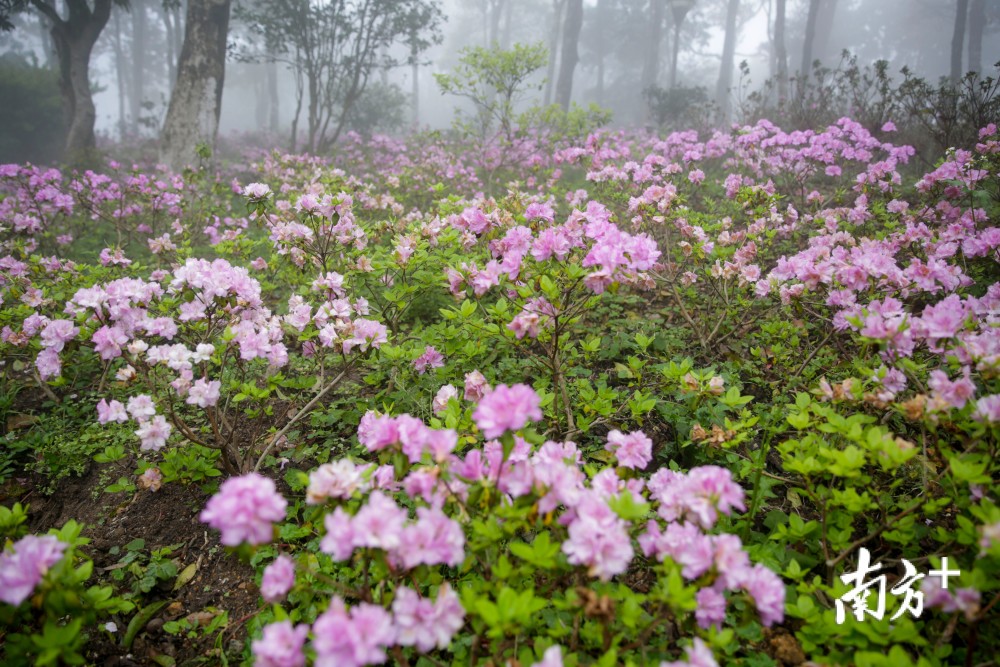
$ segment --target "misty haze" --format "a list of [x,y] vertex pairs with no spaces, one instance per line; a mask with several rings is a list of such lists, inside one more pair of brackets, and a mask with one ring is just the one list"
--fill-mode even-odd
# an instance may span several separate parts
[[1000,0],[0,0],[0,664],[13,666],[500,667],[992,667],[1000,658]]

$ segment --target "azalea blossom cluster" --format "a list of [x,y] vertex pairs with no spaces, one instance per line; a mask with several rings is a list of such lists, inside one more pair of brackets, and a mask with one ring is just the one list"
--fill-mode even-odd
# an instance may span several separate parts
[[420,596],[416,591],[403,585],[394,590],[391,610],[369,603],[361,603],[348,608],[342,598],[334,596],[326,609],[311,626],[283,621],[265,626],[262,638],[252,642],[251,648],[257,667],[303,667],[306,663],[304,647],[311,630],[312,647],[316,654],[314,665],[332,667],[358,667],[383,663],[387,660],[386,650],[393,646],[415,647],[420,652],[446,648],[464,623],[464,611],[458,598],[446,582],[439,587],[435,599]]
[[329,253],[335,245],[352,247],[358,250],[364,249],[368,241],[364,230],[356,221],[353,209],[354,202],[352,196],[343,191],[335,196],[323,192],[317,186],[300,193],[294,204],[289,199],[277,199],[273,202],[274,212],[269,211],[268,203],[273,193],[268,185],[261,183],[250,183],[243,191],[243,195],[259,209],[251,214],[251,220],[260,219],[267,229],[271,241],[278,255],[286,255],[298,266],[304,266],[308,258],[312,258],[317,264],[321,264],[321,258]]
[[[652,459],[650,439],[641,432],[610,432],[607,443],[622,467],[605,469],[590,477],[583,468],[583,456],[575,443],[547,441],[536,449],[517,433],[541,417],[539,396],[528,385],[499,385],[474,396],[473,420],[488,442],[461,455],[454,453],[458,433],[449,429],[432,429],[413,416],[366,414],[358,429],[358,441],[373,454],[396,448],[410,464],[400,479],[392,465],[357,464],[343,458],[321,466],[309,475],[308,502],[327,506],[320,549],[338,562],[357,557],[359,552],[382,555],[392,571],[403,572],[419,566],[459,568],[469,557],[466,533],[471,527],[466,502],[474,486],[494,487],[505,504],[532,497],[540,514],[555,514],[565,536],[560,546],[570,567],[581,567],[588,575],[606,581],[627,571],[638,546],[646,556],[675,562],[684,578],[699,585],[697,621],[704,627],[723,624],[728,594],[747,593],[767,626],[782,620],[785,591],[780,578],[761,564],[753,565],[736,535],[709,533],[720,517],[745,508],[743,491],[724,467],[702,466],[683,474],[662,467],[646,479],[624,473],[645,467]],[[337,597],[312,627],[313,645],[321,660],[334,655],[340,664],[377,664],[385,659],[385,648],[394,644],[444,648],[462,625],[463,611],[444,586],[434,604],[411,591],[397,590],[391,612],[365,602],[348,609]],[[222,531],[224,544],[267,542],[283,512],[270,484],[255,475],[228,481],[203,512],[203,519]],[[254,648],[257,656],[277,656],[282,645],[298,657],[308,632],[289,626],[276,624]],[[640,526],[617,515],[611,502],[627,494],[637,502],[651,502],[659,518]],[[265,573],[266,595],[277,600],[290,587],[289,564],[278,560]],[[395,497],[415,506],[415,511],[400,505]],[[439,615],[452,620],[443,626]],[[444,603],[451,611],[436,609]]]
[[[481,270],[475,262],[463,263],[459,269],[451,268],[446,271],[451,293],[462,297],[469,285],[476,296],[481,296],[499,284],[503,276],[517,285],[522,272],[533,263],[539,264],[554,259],[559,262],[569,261],[572,253],[581,267],[592,269],[583,282],[594,294],[601,294],[613,283],[617,282],[647,288],[652,284],[647,272],[655,266],[660,254],[655,241],[645,234],[629,234],[610,221],[611,213],[602,203],[589,200],[584,209],[576,208],[564,223],[543,225],[537,234],[528,226],[519,225],[506,228],[504,236],[490,243],[491,258]],[[477,238],[500,228],[498,216],[490,218],[477,206],[469,206],[460,214],[449,218],[450,224],[464,233],[466,246],[474,245]],[[529,207],[526,214],[530,219],[551,220],[552,210],[543,206]],[[524,330],[526,325],[513,323],[514,331]]]
[[378,348],[389,340],[386,326],[377,321],[364,317],[370,314],[368,301],[362,297],[352,301],[346,298],[342,286],[344,277],[334,271],[329,273],[313,282],[313,289],[323,294],[326,299],[315,308],[301,295],[293,295],[288,302],[288,314],[282,318],[283,322],[298,332],[316,332],[315,340],[307,342],[303,351],[306,356],[314,356],[319,348],[348,354],[356,350],[362,352]]
[[[4,164],[0,167],[0,188],[12,195],[0,198],[0,245],[0,252],[15,250],[15,239],[23,243],[24,252],[31,253],[38,248],[37,235],[54,224],[56,220],[71,214],[74,208],[74,198],[62,190],[62,173],[55,169],[43,169],[32,165]],[[12,233],[5,239],[7,231]]]
[[67,545],[56,537],[51,535],[38,536],[28,535],[15,542],[12,547],[0,552],[0,600],[11,605],[18,606],[30,596],[49,569],[63,558]]

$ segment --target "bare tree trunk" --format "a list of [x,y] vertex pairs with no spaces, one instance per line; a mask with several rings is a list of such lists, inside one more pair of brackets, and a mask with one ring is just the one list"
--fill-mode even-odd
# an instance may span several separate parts
[[982,72],[982,45],[984,26],[986,21],[985,14],[985,0],[972,0],[969,11],[968,24],[969,41],[968,46],[968,62],[967,69],[970,71]]
[[145,52],[149,45],[146,42],[146,26],[145,5],[143,0],[131,0],[130,6],[132,21],[132,36],[131,55],[132,65],[130,93],[130,105],[131,127],[133,132],[138,134],[140,130],[140,119],[142,111],[143,85],[145,73]]
[[175,29],[171,10],[158,4],[164,25],[166,34],[165,39],[166,44],[167,70],[167,76],[168,86],[171,90],[176,80],[176,71],[177,55],[174,42],[174,33]]
[[[605,96],[605,62],[607,54],[607,43],[604,30],[599,30],[597,38],[597,63],[596,100],[598,105],[603,105]],[[602,26],[606,25],[607,0],[597,0],[597,8],[596,6],[598,24]]]
[[802,58],[799,73],[803,81],[808,78],[812,70],[814,41],[815,39],[816,23],[820,0],[810,0],[809,4],[803,44]]
[[659,69],[661,57],[661,46],[663,39],[665,11],[664,0],[649,0],[649,21],[643,69],[640,80],[641,90],[644,90],[656,84],[659,77]]
[[950,78],[952,84],[956,86],[962,75],[962,56],[964,36],[967,22],[969,0],[957,0],[956,7],[956,18],[954,23],[954,27],[951,48],[951,55]]
[[558,55],[557,49],[559,36],[561,31],[562,17],[562,11],[567,0],[553,0],[553,10],[550,29],[548,48],[549,57],[546,70],[546,80],[544,96],[544,105],[547,106],[551,104],[555,81],[554,80]]
[[277,133],[280,125],[280,100],[278,86],[278,81],[277,64],[273,62],[269,62],[266,66],[266,73],[268,88],[268,98],[269,108],[268,126],[271,132]]
[[774,27],[774,53],[776,69],[775,74],[778,84],[778,92],[779,100],[785,100],[788,96],[788,61],[785,37],[786,0],[776,0]]
[[60,74],[60,88],[66,117],[69,123],[66,144],[66,157],[72,162],[84,162],[89,160],[96,145],[94,130],[96,115],[89,78],[89,63],[93,47],[110,17],[111,11],[111,0],[95,0],[93,8],[84,0],[64,0],[69,15],[64,21],[52,6],[41,0],[31,0],[33,6],[51,22],[50,33],[55,50]]
[[46,20],[45,16],[39,16],[38,25],[39,33],[39,37],[45,59],[45,67],[49,69],[55,69],[56,65],[55,51],[50,32],[51,26]]
[[716,93],[716,100],[720,110],[721,118],[724,122],[728,121],[730,107],[729,92],[732,82],[732,73],[737,35],[736,21],[740,6],[740,0],[729,0],[727,10],[724,42]]
[[126,105],[126,93],[124,53],[121,36],[120,10],[113,13],[114,19],[114,38],[112,42],[115,55],[115,61],[118,107],[118,126],[119,140],[124,140],[127,130]]
[[500,27],[500,23],[503,12],[503,6],[506,0],[489,0],[489,26],[488,45],[491,47],[499,45]]
[[834,18],[836,11],[837,0],[821,0],[817,10],[816,27],[813,49],[813,58],[818,59],[825,62],[832,54],[828,53],[829,43],[829,38],[832,31]]
[[583,0],[567,0],[567,11],[563,29],[563,39],[560,60],[560,69],[555,91],[556,101],[564,110],[568,110],[572,94],[573,77],[578,60],[578,43],[583,21]]
[[679,40],[682,23],[674,21],[673,30],[671,61],[671,66],[668,83],[668,88],[672,89],[676,87],[677,77],[677,63],[679,55]]
[[415,54],[412,54],[411,69],[411,75],[412,79],[411,86],[412,115],[411,124],[414,130],[418,129],[420,122],[420,104],[419,81],[419,64]]
[[483,9],[482,12],[483,22],[482,27],[483,33],[484,47],[487,48],[491,47],[489,30],[490,24],[490,7],[493,0],[481,0]]
[[268,93],[266,76],[256,76],[257,72],[261,72],[267,66],[263,64],[253,64],[249,66],[256,71],[253,76],[253,81],[255,108],[255,124],[257,129],[260,130],[266,126],[268,107]]
[[511,48],[512,35],[513,27],[512,29],[513,9],[514,0],[505,0],[504,5],[504,11],[503,28],[501,40],[501,45],[502,49],[507,50]]
[[[181,53],[183,49],[183,40],[185,33],[185,20],[187,5],[187,0],[181,0],[177,5],[172,8],[173,16],[174,36],[174,47],[173,51],[175,55],[175,70]],[[175,75],[174,82],[176,82],[176,70]]]
[[172,93],[161,137],[161,160],[175,168],[179,168],[194,161],[197,146],[202,142],[214,147],[218,129],[225,71],[226,42],[232,0],[189,0],[186,18],[184,42],[178,67],[178,77]]

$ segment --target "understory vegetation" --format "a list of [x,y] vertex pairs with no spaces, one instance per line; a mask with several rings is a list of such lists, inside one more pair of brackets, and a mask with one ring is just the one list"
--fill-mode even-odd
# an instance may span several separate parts
[[[507,98],[446,76],[441,86],[478,104],[453,133],[341,138],[330,158],[246,148],[241,159],[175,172],[111,161],[98,171],[72,171],[21,164],[0,165],[0,475],[5,500],[0,512],[0,634],[4,665],[86,664],[122,655],[141,664],[398,665],[986,665],[1000,648],[1000,513],[996,489],[1000,415],[1000,131],[989,121],[926,166],[896,134],[892,113],[871,126],[846,117],[805,130],[761,119],[724,130],[654,133],[606,129],[600,109],[512,111],[524,72],[483,52],[471,52],[464,63],[511,85]],[[87,518],[52,503],[79,475],[87,475]],[[868,560],[888,595],[878,614],[878,590],[849,580]]]

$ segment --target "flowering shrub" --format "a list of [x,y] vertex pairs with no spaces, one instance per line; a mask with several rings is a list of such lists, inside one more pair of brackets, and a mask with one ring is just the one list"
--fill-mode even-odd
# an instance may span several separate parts
[[[320,540],[308,536],[296,546],[319,555],[293,563],[284,553],[265,569],[261,592],[274,603],[286,596],[301,609],[312,608],[332,585],[328,607],[309,626],[276,619],[252,649],[261,664],[303,664],[306,636],[319,664],[373,665],[386,660],[388,650],[399,661],[412,654],[449,652],[460,662],[484,655],[542,659],[554,641],[561,655],[608,655],[643,661],[672,657],[671,650],[651,648],[634,638],[653,632],[665,619],[678,631],[724,627],[731,597],[740,609],[753,609],[767,627],[784,619],[785,584],[767,566],[753,564],[737,535],[712,532],[722,518],[745,508],[743,490],[724,467],[702,466],[683,474],[663,467],[648,475],[633,471],[650,463],[649,440],[643,433],[611,433],[609,440],[630,464],[588,472],[576,443],[545,440],[527,425],[541,417],[538,395],[528,386],[499,386],[484,393],[460,426],[463,433],[474,426],[489,440],[456,455],[457,441],[476,441],[438,423],[428,426],[412,416],[365,415],[358,430],[358,440],[376,459],[362,465],[345,458],[320,466],[308,476],[308,496],[299,520],[325,526]],[[227,480],[201,517],[222,532],[224,544],[261,543],[282,517],[277,499],[261,477],[249,476]],[[650,579],[639,592],[610,582],[633,567],[640,553],[649,561]],[[516,648],[548,634],[528,657]],[[711,650],[700,643],[697,648],[711,661]],[[348,608],[344,596],[361,601]]]
[[83,527],[72,521],[46,535],[23,534],[24,509],[17,503],[12,510],[3,509],[5,549],[0,554],[0,621],[6,629],[2,656],[5,664],[80,664],[84,662],[83,650],[89,636],[96,628],[99,620],[130,611],[134,604],[115,595],[111,586],[86,585],[93,575],[93,562],[79,551],[89,540],[80,536]]
[[[109,492],[197,481],[212,495],[200,515],[222,543],[260,569],[262,607],[248,622],[247,660],[262,664],[757,664],[973,664],[996,649],[1000,539],[996,452],[1000,425],[998,322],[1000,136],[992,125],[921,174],[910,147],[894,144],[892,124],[870,129],[845,117],[825,128],[788,132],[767,121],[707,134],[676,132],[665,137],[602,130],[583,138],[524,133],[500,162],[435,137],[349,139],[333,160],[267,153],[235,174],[70,173],[13,165],[0,168],[0,352],[5,383],[48,405],[80,402],[112,442],[97,458],[135,469]],[[904,559],[925,569],[958,568],[948,587],[929,575],[918,585],[924,607],[917,618],[892,601],[883,617],[836,613],[862,547],[898,586]],[[45,419],[12,428],[6,437],[19,464],[47,442]],[[7,601],[29,583],[14,568]]]

